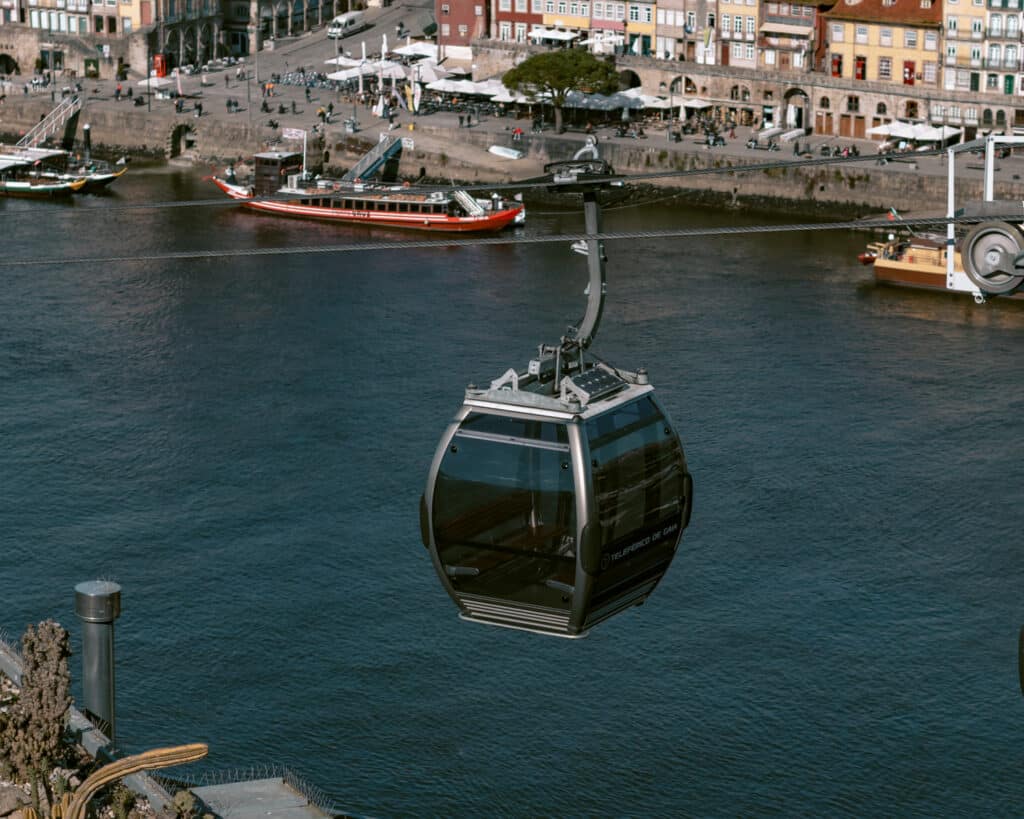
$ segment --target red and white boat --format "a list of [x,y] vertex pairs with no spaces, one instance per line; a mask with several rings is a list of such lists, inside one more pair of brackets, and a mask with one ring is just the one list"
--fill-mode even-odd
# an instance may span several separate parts
[[213,181],[224,193],[251,209],[284,216],[442,232],[493,232],[522,221],[525,213],[523,203],[495,196],[487,200],[478,199],[465,190],[442,191],[418,189],[407,184],[401,185],[347,183],[336,179],[306,179],[302,173],[302,153],[264,152],[255,155],[253,184],[241,184],[230,171],[226,179],[214,177]]

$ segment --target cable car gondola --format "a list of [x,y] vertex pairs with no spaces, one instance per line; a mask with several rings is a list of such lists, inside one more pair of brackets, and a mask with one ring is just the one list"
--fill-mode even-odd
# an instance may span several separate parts
[[566,637],[583,637],[591,627],[634,605],[643,603],[667,571],[691,514],[692,483],[681,444],[643,369],[630,373],[584,355],[596,331],[603,307],[605,275],[603,242],[598,241],[600,215],[594,188],[584,193],[590,283],[586,315],[556,346],[542,345],[524,372],[511,369],[484,389],[471,386],[435,452],[421,506],[422,537],[442,582],[464,619]]

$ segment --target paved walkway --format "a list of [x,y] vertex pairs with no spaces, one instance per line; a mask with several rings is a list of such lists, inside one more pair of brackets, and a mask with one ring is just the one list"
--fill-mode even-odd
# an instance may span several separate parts
[[[311,89],[308,101],[304,86],[277,84],[269,113],[260,113],[261,84],[273,74],[285,75],[302,67],[309,71],[328,72],[335,69],[325,61],[341,51],[360,57],[364,41],[368,55],[380,52],[383,36],[387,35],[389,48],[396,47],[395,30],[399,22],[412,31],[422,31],[423,21],[429,18],[430,0],[407,0],[396,5],[366,11],[370,29],[340,41],[327,39],[325,28],[279,42],[242,65],[247,79],[236,78],[237,66],[181,78],[182,91],[186,96],[186,112],[200,101],[203,117],[246,119],[269,140],[280,134],[280,128],[298,128],[310,131],[318,121],[316,109],[334,104],[334,115],[327,131],[329,145],[344,138],[344,119],[354,115],[364,136],[388,130],[387,122],[373,116],[369,108],[354,105],[345,95],[324,89]],[[489,163],[497,170],[505,170],[510,163],[458,138],[459,118],[456,113],[437,113],[419,118],[402,110],[395,121],[403,136],[413,136],[424,148],[457,157],[462,153],[475,164]],[[658,122],[647,123],[647,139],[636,140],[637,146],[662,148],[671,153],[712,152],[716,155],[757,162],[795,160],[792,143],[783,145],[779,152],[748,149],[745,144],[751,129],[739,127],[724,146],[707,149],[698,135],[686,135],[680,143],[669,141],[667,128]],[[799,140],[802,151],[819,158],[822,146],[857,146],[863,157],[863,167],[878,171],[946,176],[945,156],[924,157],[905,155],[884,167],[876,164],[877,141],[813,136]],[[471,140],[512,146],[512,129],[518,125],[526,132],[520,147],[528,149],[534,138],[530,134],[530,119],[483,117],[472,125],[473,134],[486,133],[488,138]],[[89,106],[129,106],[132,102],[116,99],[114,81],[94,81],[84,84]],[[997,178],[1008,180],[1024,176],[1024,158],[1013,157],[1000,161]],[[982,177],[980,157],[958,163],[959,178]],[[633,144],[632,138],[615,136],[615,122],[596,130],[601,142]],[[536,172],[535,163],[520,159],[515,170],[522,177]],[[135,97],[144,90],[137,78],[121,83],[125,92],[131,88]],[[173,101],[153,94],[146,106],[173,106]],[[577,145],[584,135],[578,131],[564,135]],[[422,126],[413,133],[406,133],[410,122]],[[227,103],[235,101],[234,111]],[[267,124],[273,119],[278,127]]]

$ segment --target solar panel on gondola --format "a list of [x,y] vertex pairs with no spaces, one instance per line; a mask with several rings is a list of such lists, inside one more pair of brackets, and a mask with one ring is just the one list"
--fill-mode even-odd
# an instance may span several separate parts
[[543,345],[524,371],[510,370],[484,388],[470,387],[436,449],[421,506],[422,536],[442,583],[465,619],[567,637],[582,637],[591,627],[647,599],[667,571],[690,518],[693,485],[681,444],[643,369],[629,373],[586,355],[603,311],[605,272],[596,193],[584,194],[590,286],[586,315],[557,345]]

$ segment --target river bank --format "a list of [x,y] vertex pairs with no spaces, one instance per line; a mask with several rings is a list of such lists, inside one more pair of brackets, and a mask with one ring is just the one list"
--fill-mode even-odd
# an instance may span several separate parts
[[[266,114],[257,114],[250,83],[203,85],[178,113],[170,100],[151,98],[142,106],[119,99],[101,84],[85,90],[86,103],[79,117],[77,149],[81,150],[82,125],[89,124],[92,148],[96,154],[154,159],[181,158],[213,166],[247,162],[254,152],[271,148],[302,151],[302,141],[282,142],[281,129],[298,128],[310,134],[306,147],[308,166],[331,174],[347,169],[386,133],[399,134],[408,142],[403,157],[402,176],[468,184],[506,184],[541,175],[546,162],[569,158],[586,143],[583,132],[527,134],[513,144],[512,131],[521,121],[510,118],[487,118],[462,128],[453,112],[414,117],[404,112],[393,131],[367,109],[351,111],[361,124],[356,133],[347,133],[340,122],[327,125],[323,137],[313,134],[312,109],[336,100],[335,111],[348,111],[350,103],[323,89],[308,104],[301,89],[284,87],[273,103],[289,113],[276,115],[277,128],[268,127]],[[650,130],[647,139],[618,138],[610,127],[596,130],[600,154],[621,174],[636,176],[658,196],[670,191],[700,203],[751,210],[782,211],[797,215],[853,218],[894,208],[905,213],[946,201],[945,156],[908,156],[884,165],[878,163],[871,141],[861,141],[859,158],[820,164],[810,162],[830,140],[819,136],[802,139],[801,153],[752,151],[745,147],[745,134],[738,134],[723,147],[709,148],[695,135],[671,142],[665,129]],[[0,137],[13,143],[52,109],[49,94],[9,98],[0,110]],[[997,171],[996,197],[1024,200],[1024,159],[1010,156]],[[958,197],[964,201],[982,198],[982,174],[978,163],[964,163],[958,171]],[[517,147],[524,155],[518,160],[502,159],[487,151],[494,144]],[[195,103],[202,101],[201,116],[196,116]]]

